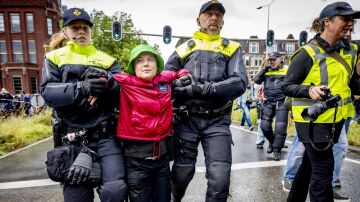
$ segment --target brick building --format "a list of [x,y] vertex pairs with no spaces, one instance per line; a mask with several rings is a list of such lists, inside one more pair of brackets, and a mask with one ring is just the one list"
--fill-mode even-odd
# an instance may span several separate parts
[[12,93],[17,93],[22,90],[29,94],[39,93],[39,89],[44,52],[43,47],[44,42],[54,33],[60,30],[58,23],[61,17],[61,13],[60,8],[61,4],[61,0],[1,0],[0,5],[0,88],[5,88]]
[[260,65],[261,65],[266,54],[266,48],[268,53],[275,52],[279,52],[283,57],[284,63],[286,64],[288,63],[288,59],[299,47],[298,40],[294,39],[293,35],[290,33],[286,39],[282,39],[274,40],[274,43],[272,47],[266,47],[266,39],[260,39],[256,36],[252,36],[248,39],[244,39],[240,40],[241,46],[243,50],[245,61],[245,65],[246,65],[249,76],[254,76],[259,70]]

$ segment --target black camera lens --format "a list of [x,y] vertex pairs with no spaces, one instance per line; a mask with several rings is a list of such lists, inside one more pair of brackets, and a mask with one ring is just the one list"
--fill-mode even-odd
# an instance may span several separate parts
[[325,111],[327,110],[327,106],[325,102],[323,103],[317,103],[306,109],[305,108],[301,115],[306,120],[315,121],[318,117],[320,115]]

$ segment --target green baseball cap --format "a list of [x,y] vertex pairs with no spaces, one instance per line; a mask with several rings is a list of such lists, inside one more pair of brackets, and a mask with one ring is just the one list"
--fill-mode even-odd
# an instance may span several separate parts
[[158,69],[157,68],[157,73],[161,73],[164,68],[164,63],[163,59],[156,49],[146,44],[142,44],[137,46],[131,51],[130,58],[130,60],[126,71],[130,74],[135,74],[133,63],[135,59],[141,55],[141,54],[146,52],[150,53],[154,55],[156,60]]

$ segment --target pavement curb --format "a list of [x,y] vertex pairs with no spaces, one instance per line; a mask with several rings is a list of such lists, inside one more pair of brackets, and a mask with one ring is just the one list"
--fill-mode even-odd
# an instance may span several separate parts
[[26,149],[41,143],[51,139],[53,138],[53,136],[49,136],[51,137],[48,137],[44,139],[38,141],[26,146],[26,147],[21,148],[5,154],[1,156],[0,155],[0,159],[2,159],[14,154],[15,154]]

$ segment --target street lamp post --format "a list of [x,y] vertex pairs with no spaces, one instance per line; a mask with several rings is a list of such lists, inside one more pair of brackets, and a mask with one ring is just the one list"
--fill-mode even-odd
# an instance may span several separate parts
[[[268,13],[267,24],[267,31],[269,31],[269,26],[270,12],[270,6],[272,5],[275,0],[272,0],[269,4],[258,7],[257,8],[257,9],[261,9],[265,7],[269,8],[268,9]],[[267,45],[266,48],[266,57],[268,54]]]

